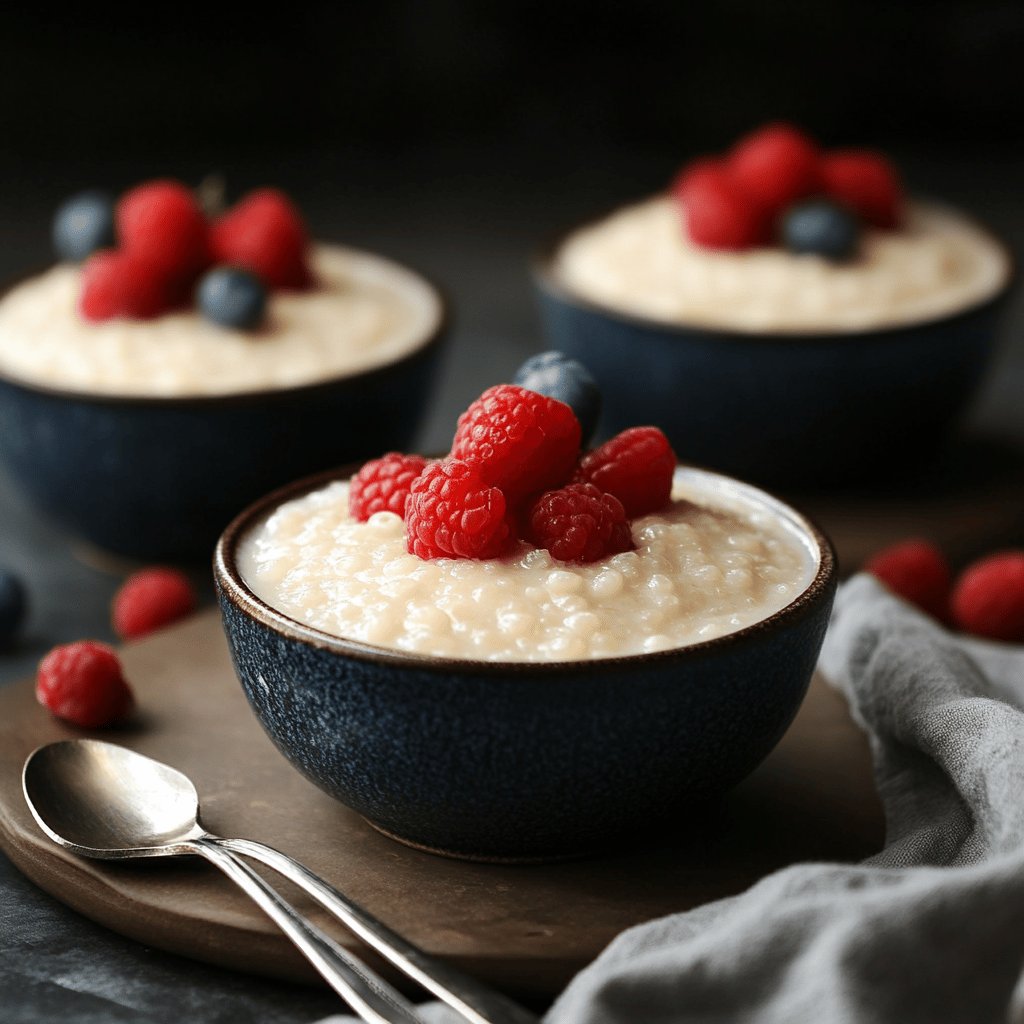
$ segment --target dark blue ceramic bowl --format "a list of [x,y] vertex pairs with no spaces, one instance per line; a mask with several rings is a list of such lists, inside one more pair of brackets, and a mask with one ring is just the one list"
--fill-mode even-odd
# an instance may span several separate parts
[[393,364],[304,386],[238,394],[189,397],[122,397],[50,388],[0,375],[0,459],[36,507],[74,535],[110,552],[145,560],[207,559],[220,532],[241,507],[295,477],[410,445],[427,403],[445,327],[445,308],[437,289],[438,319],[413,352]]
[[548,344],[585,363],[603,390],[603,436],[642,423],[657,423],[669,437],[680,458],[760,482],[810,488],[880,477],[916,466],[941,447],[977,389],[995,343],[997,318],[1013,281],[994,298],[952,316],[898,328],[828,333],[748,333],[678,325],[644,318],[597,304],[571,292],[556,272],[556,256],[569,231],[540,254],[533,267]]
[[589,852],[619,836],[643,832],[678,815],[683,807],[719,795],[749,773],[769,752],[791,722],[807,688],[824,635],[836,584],[834,556],[830,543],[809,521],[765,493],[727,478],[690,469],[724,491],[740,492],[790,525],[817,568],[808,590],[779,612],[733,634],[672,651],[575,663],[490,663],[417,656],[341,639],[293,621],[256,597],[241,578],[235,556],[240,540],[280,503],[324,485],[341,474],[320,474],[267,497],[236,518],[218,543],[213,571],[236,673],[261,724],[287,759],[313,782],[391,836],[431,851],[478,859],[549,859]]

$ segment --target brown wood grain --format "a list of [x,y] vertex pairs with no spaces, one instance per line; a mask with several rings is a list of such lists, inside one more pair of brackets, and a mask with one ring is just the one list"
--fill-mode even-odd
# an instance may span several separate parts
[[[635,844],[590,859],[551,865],[502,865],[459,862],[412,850],[381,836],[356,815],[316,789],[292,769],[261,732],[234,677],[216,611],[124,649],[124,662],[141,710],[135,723],[102,735],[172,765],[189,774],[201,794],[205,826],[219,834],[257,838],[295,856],[420,946],[523,998],[549,998],[625,927],[741,890],[776,868],[803,860],[856,860],[880,848],[883,830],[865,740],[851,722],[843,701],[817,678],[794,725],[765,764],[718,807],[636,837]],[[0,847],[39,886],[90,918],[149,945],[221,965],[289,979],[311,980],[312,974],[281,934],[216,870],[192,859],[118,865],[82,860],[57,848],[39,831],[24,802],[19,781],[24,759],[39,744],[81,734],[55,720],[35,703],[31,681],[0,691]],[[285,891],[318,923],[339,934],[338,927],[288,886]],[[359,951],[359,943],[342,933],[342,941]]]

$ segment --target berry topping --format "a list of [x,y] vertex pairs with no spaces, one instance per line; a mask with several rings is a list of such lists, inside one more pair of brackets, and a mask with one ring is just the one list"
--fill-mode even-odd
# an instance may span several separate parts
[[181,619],[190,614],[196,606],[196,594],[188,578],[176,570],[158,567],[139,571],[128,578],[115,595],[112,606],[113,629],[123,639],[133,639],[141,637]]
[[783,243],[788,250],[797,254],[813,254],[838,262],[848,260],[856,253],[861,231],[860,221],[849,209],[835,202],[824,199],[807,200],[794,206],[784,216],[781,233]]
[[1024,642],[1024,551],[1007,551],[991,555],[976,562],[967,568],[957,581],[952,598],[952,610],[955,621],[964,630],[987,638],[1011,642]]
[[223,327],[245,330],[254,329],[263,321],[266,309],[267,293],[262,281],[249,271],[232,267],[217,267],[206,274],[200,282],[197,294],[198,305],[201,312],[207,319]]
[[14,639],[24,620],[27,609],[27,598],[24,586],[19,578],[9,570],[0,568],[0,649],[9,646]]
[[211,262],[206,218],[193,192],[181,183],[173,181],[153,181],[136,187],[125,194],[117,205],[116,215],[118,236],[121,249],[161,270],[167,277],[182,280],[193,278]]
[[888,159],[881,154],[865,150],[844,150],[825,154],[821,168],[824,191],[832,198],[851,208],[868,224],[885,229],[897,228],[902,220],[902,186],[897,171]]
[[814,193],[820,186],[820,154],[814,142],[792,125],[774,122],[759,129],[740,140],[728,158],[728,170],[733,183],[752,199],[774,214],[795,201]]
[[675,194],[682,201],[685,226],[692,241],[706,248],[725,250],[740,250],[766,244],[770,239],[769,221],[760,203],[735,185],[724,168],[720,166],[705,165],[683,176]]
[[175,302],[177,289],[161,269],[130,253],[111,250],[103,250],[91,256],[83,266],[78,309],[84,318],[96,322],[118,317],[137,319],[152,319],[167,311]]
[[133,702],[131,691],[124,677],[119,659],[110,647],[94,641],[81,641],[53,648],[41,661],[38,670],[36,690],[37,700],[59,718],[85,728],[98,728],[112,723],[125,716],[131,709]]
[[574,483],[542,495],[531,505],[528,515],[527,534],[538,547],[546,548],[553,557],[563,561],[583,563],[592,562],[608,555],[631,550],[633,545],[629,524],[622,503],[614,496],[588,483]]
[[666,437],[657,427],[642,426],[627,429],[584,456],[574,477],[574,482],[591,483],[602,491],[615,496],[622,504],[627,515],[631,518],[648,514],[664,507],[670,502],[673,479],[677,459]]
[[211,230],[211,244],[216,262],[235,265],[253,271],[272,289],[302,289],[311,285],[312,279],[307,262],[308,237],[306,228],[297,210],[283,192],[268,188],[252,192],[216,221]]
[[404,517],[406,502],[413,482],[427,468],[427,460],[420,456],[391,452],[378,459],[367,462],[351,480],[349,490],[349,508],[351,517],[358,521],[365,521],[375,513],[385,511]]
[[909,539],[881,550],[865,563],[864,570],[877,578],[897,595],[937,619],[944,621],[948,618],[951,575],[949,566],[943,554],[930,542],[920,539]]
[[459,418],[451,453],[454,458],[477,464],[481,480],[489,486],[501,488],[513,503],[529,494],[557,487],[568,480],[579,453],[581,434],[580,424],[571,408],[562,402],[519,386],[503,384],[487,389]]
[[601,408],[601,395],[598,386],[585,366],[560,352],[548,351],[531,357],[520,366],[514,378],[514,384],[557,400],[571,407],[581,425],[581,443],[586,444],[595,431]]
[[114,214],[114,201],[110,195],[101,191],[87,191],[78,194],[65,201],[58,209],[55,215],[52,228],[53,245],[60,259],[69,262],[81,262],[97,250],[112,247],[115,243]]
[[453,457],[429,466],[412,483],[405,513],[407,545],[409,552],[425,559],[448,557],[486,559],[500,556],[508,549],[515,536],[507,512],[505,496],[498,487],[488,485],[483,479],[480,466]]

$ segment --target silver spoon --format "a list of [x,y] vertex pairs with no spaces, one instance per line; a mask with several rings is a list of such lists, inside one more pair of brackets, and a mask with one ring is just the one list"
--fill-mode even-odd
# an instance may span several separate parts
[[[377,1017],[363,1016],[368,1021],[419,1020],[411,1006],[390,986],[299,916],[287,903],[287,912],[269,910],[263,897],[276,904],[285,902],[236,854],[244,854],[264,863],[299,886],[383,957],[474,1024],[536,1024],[536,1018],[511,1000],[434,959],[387,928],[372,915],[290,857],[258,842],[213,836],[200,826],[198,796],[190,780],[175,769],[115,744],[85,739],[56,742],[39,748],[26,760],[23,782],[26,799],[38,824],[54,841],[80,855],[109,859],[196,854],[209,858],[226,873],[243,872],[246,882],[231,874],[306,953],[329,982],[362,1014],[350,997],[338,989],[296,937],[294,918],[302,922],[301,934],[314,935],[317,955],[347,965],[346,983]],[[380,1018],[385,1009],[404,1016]],[[288,917],[290,930],[282,922],[282,915]]]
[[82,856],[111,860],[189,855],[204,856],[241,887],[300,949],[329,984],[366,1021],[372,1024],[423,1024],[413,1007],[391,986],[308,921],[240,857],[222,847],[198,824],[198,797],[191,781],[170,767],[115,745],[87,739],[55,742],[38,749],[26,760],[23,776],[25,798],[40,827],[58,844]]

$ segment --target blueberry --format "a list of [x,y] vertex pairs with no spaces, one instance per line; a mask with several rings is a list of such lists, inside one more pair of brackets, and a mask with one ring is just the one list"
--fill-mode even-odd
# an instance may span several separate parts
[[8,570],[0,568],[0,649],[8,646],[15,637],[24,619],[27,608],[27,598],[24,586],[18,577]]
[[252,329],[259,325],[264,317],[267,298],[266,289],[259,278],[246,270],[222,266],[209,271],[200,282],[198,290],[198,304],[201,312],[208,319],[224,327],[243,329]]
[[579,362],[558,351],[546,351],[530,358],[521,365],[514,378],[515,384],[565,403],[573,409],[581,425],[583,446],[588,443],[596,428],[601,408],[601,393],[595,381],[587,369]]
[[114,201],[112,196],[102,191],[87,191],[78,194],[65,201],[57,210],[52,227],[53,244],[60,260],[80,263],[98,249],[111,247],[115,244]]
[[791,252],[801,254],[816,254],[835,261],[844,261],[853,257],[857,248],[861,232],[861,225],[856,215],[842,205],[823,199],[815,199],[792,206],[783,218],[782,237],[785,247]]

